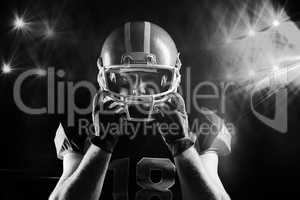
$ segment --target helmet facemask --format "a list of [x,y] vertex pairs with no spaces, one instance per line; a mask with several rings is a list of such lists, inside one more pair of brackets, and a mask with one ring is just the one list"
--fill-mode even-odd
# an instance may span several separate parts
[[161,102],[166,101],[168,94],[176,92],[180,82],[180,74],[179,72],[181,65],[178,54],[178,61],[175,66],[159,65],[157,64],[155,55],[141,52],[135,52],[123,55],[121,59],[121,65],[103,66],[101,62],[101,58],[99,58],[98,63],[99,72],[98,81],[101,89],[107,92],[112,99],[123,104],[128,121],[152,121],[152,115],[155,111],[155,106]]

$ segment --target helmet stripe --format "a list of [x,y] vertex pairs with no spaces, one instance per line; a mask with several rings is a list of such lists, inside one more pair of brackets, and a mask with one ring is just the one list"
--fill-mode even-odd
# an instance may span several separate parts
[[144,31],[144,52],[146,53],[150,53],[150,24],[149,22],[145,22]]
[[128,21],[125,25],[124,30],[125,46],[126,53],[127,52],[131,52],[132,48],[131,47],[131,37],[130,30],[131,32],[130,27],[131,23],[129,22]]

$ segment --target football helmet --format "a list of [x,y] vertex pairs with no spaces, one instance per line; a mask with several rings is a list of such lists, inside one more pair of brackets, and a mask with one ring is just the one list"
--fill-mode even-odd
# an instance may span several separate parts
[[106,92],[114,100],[122,104],[126,113],[128,120],[137,121],[148,121],[152,119],[151,116],[155,110],[155,104],[166,100],[168,94],[176,92],[180,82],[180,70],[181,64],[176,46],[173,40],[167,32],[159,26],[149,22],[129,22],[115,30],[108,36],[104,42],[100,56],[97,61],[99,71],[98,76],[98,82],[101,90]]

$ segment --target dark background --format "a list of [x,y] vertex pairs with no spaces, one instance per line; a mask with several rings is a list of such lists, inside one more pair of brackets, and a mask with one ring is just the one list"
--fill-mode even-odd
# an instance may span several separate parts
[[[222,1],[145,1],[78,1],[23,1],[8,0],[0,2],[0,59],[7,60],[14,54],[14,65],[17,70],[12,74],[0,76],[0,89],[1,129],[0,150],[1,154],[0,169],[0,199],[46,199],[56,184],[57,179],[50,177],[59,177],[62,171],[61,161],[57,160],[53,141],[60,115],[29,115],[22,112],[17,108],[13,99],[13,84],[18,74],[24,69],[33,68],[38,65],[45,68],[50,66],[66,70],[66,76],[61,81],[73,81],[88,80],[96,83],[96,59],[103,41],[112,30],[125,22],[135,20],[146,20],[151,21],[165,28],[174,39],[181,54],[183,66],[192,66],[194,82],[205,80],[221,66],[214,66],[210,68],[203,67],[205,60],[201,56],[205,55],[202,48],[205,44],[205,36],[211,27],[211,17],[209,13],[216,5],[227,4]],[[228,192],[233,199],[280,199],[297,198],[300,165],[300,138],[298,129],[299,119],[299,95],[289,92],[288,121],[288,133],[282,134],[264,125],[251,114],[248,99],[240,99],[245,94],[237,94],[233,96],[228,107],[228,119],[234,123],[237,128],[237,133],[234,139],[232,154],[220,160],[220,176]],[[34,21],[46,19],[56,24],[57,38],[45,40],[38,36],[31,36],[25,37],[11,30],[11,22],[14,16],[14,12],[22,13],[25,9]],[[42,78],[35,78],[24,86],[23,93],[24,101],[33,106],[46,105],[46,80]],[[276,1],[275,4],[284,6],[289,16],[296,21],[300,8],[296,1]],[[80,89],[76,97],[78,105],[85,106],[89,99],[85,99],[87,92]],[[240,1],[228,1],[229,8]],[[240,113],[250,112],[240,119]]]

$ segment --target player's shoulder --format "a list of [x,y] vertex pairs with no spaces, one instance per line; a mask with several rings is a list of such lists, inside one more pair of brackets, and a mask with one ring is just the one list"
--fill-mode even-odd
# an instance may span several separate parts
[[231,144],[233,133],[228,129],[226,119],[220,116],[214,111],[207,108],[202,108],[192,120],[191,125],[191,130],[197,137],[196,141],[196,145],[197,149],[201,152],[206,151],[216,151],[220,155],[228,155],[231,151]]
[[[54,140],[56,150],[57,158],[62,159],[65,154],[69,152],[80,154],[84,154],[87,148],[90,144],[88,138],[88,133],[82,130],[80,130],[80,126],[71,126],[63,120],[59,122],[55,135]],[[87,131],[87,128],[83,129]]]

